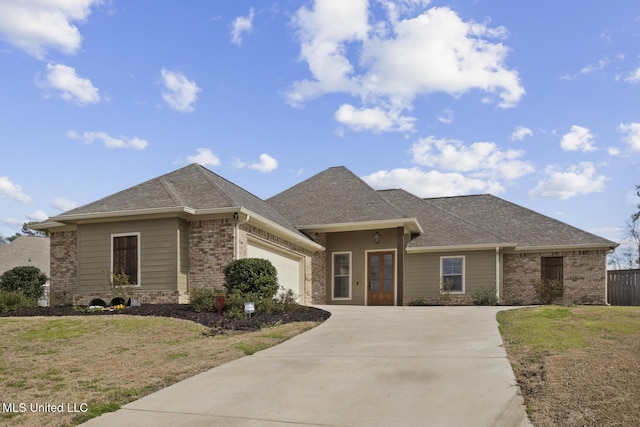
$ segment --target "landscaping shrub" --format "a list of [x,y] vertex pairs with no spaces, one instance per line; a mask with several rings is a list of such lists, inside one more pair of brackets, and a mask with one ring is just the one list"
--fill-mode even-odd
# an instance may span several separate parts
[[486,289],[485,288],[481,288],[476,291],[472,297],[473,303],[476,305],[496,305],[498,302],[498,297],[496,296],[495,289],[490,288]]
[[560,281],[552,280],[539,280],[533,282],[533,286],[540,303],[543,304],[550,304],[563,296],[563,285]]
[[[222,294],[221,290],[213,289],[194,289],[190,291],[190,304],[193,311],[198,312],[217,312],[216,308],[214,304],[214,297],[218,296]],[[226,307],[226,301],[225,304]]]
[[302,310],[307,310],[308,308],[297,303],[296,301],[297,297],[293,291],[289,289],[280,288],[281,290],[275,298],[266,298],[255,292],[243,293],[236,289],[227,294],[227,298],[225,304],[226,315],[231,318],[240,319],[248,316],[244,311],[244,302],[253,302],[255,310],[254,315],[286,313]]
[[0,291],[0,312],[8,312],[24,308],[30,308],[36,306],[36,303],[33,299],[29,298],[22,293],[17,291]]
[[233,261],[224,268],[225,282],[225,286],[227,294],[231,294],[234,290],[238,290],[243,294],[254,293],[260,296],[260,298],[272,298],[276,295],[278,288],[277,270],[269,260],[256,258],[247,258]]
[[422,298],[417,298],[413,300],[408,303],[409,306],[425,306],[430,305],[428,300],[425,298],[424,298],[420,297]]
[[5,272],[0,277],[0,290],[12,292],[12,291],[19,292],[36,303],[44,294],[44,285],[48,279],[46,275],[39,269],[33,266],[19,266]]

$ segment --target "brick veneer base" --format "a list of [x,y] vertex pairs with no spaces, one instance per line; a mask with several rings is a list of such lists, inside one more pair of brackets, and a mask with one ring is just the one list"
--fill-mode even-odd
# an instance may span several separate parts
[[541,257],[563,257],[563,298],[557,302],[565,305],[576,304],[605,304],[606,276],[606,251],[602,250],[578,251],[504,254],[504,291],[501,302],[510,305],[516,305],[539,304],[540,302],[536,294],[533,283],[541,279]]
[[[133,293],[132,298],[137,300],[142,304],[176,304],[186,302],[188,302],[188,295],[183,295],[176,291],[145,291],[138,293]],[[73,305],[88,305],[94,299],[102,299],[108,305],[113,297],[104,293],[75,293],[73,296]],[[128,296],[123,299],[127,300]]]

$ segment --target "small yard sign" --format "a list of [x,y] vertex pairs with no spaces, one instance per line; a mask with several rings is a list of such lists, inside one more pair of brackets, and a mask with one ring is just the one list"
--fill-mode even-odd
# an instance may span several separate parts
[[252,302],[245,302],[244,305],[244,309],[245,313],[248,313],[250,317],[251,315],[251,314],[255,312],[255,304]]

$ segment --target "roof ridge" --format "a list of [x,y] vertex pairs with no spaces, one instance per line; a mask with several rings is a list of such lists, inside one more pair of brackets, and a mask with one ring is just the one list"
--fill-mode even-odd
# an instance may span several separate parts
[[175,188],[173,184],[165,177],[167,176],[160,176],[158,180],[167,193],[174,203],[178,206],[184,206],[185,204],[182,198]]

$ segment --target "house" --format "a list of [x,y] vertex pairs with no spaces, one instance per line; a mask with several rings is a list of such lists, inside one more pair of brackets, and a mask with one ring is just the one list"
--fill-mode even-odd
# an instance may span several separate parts
[[137,298],[144,303],[186,303],[191,289],[222,287],[224,266],[235,259],[250,257],[268,258],[277,267],[280,285],[293,290],[304,304],[404,305],[418,299],[434,303],[470,304],[478,291],[494,292],[504,304],[530,304],[538,301],[533,283],[551,279],[562,282],[564,303],[606,303],[606,254],[618,244],[491,195],[482,195],[423,199],[403,190],[375,190],[344,167],[332,167],[265,201],[197,164],[191,165],[54,217],[37,226],[51,232],[51,291],[69,304],[85,304],[92,299],[108,296],[110,273],[119,269],[130,277]]
[[[8,244],[0,245],[0,275],[7,271],[19,266],[32,266],[37,268],[41,271],[48,277],[50,277],[50,261],[49,257],[50,243],[48,237],[25,236],[20,236]],[[44,286],[44,296],[38,301],[38,305],[45,306],[49,305],[49,293],[50,283],[48,279]]]

